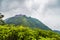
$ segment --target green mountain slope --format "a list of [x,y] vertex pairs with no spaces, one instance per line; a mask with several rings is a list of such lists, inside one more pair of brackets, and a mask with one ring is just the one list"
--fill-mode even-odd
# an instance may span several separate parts
[[5,20],[7,24],[12,24],[19,25],[28,26],[34,28],[34,27],[43,29],[48,30],[52,30],[50,28],[37,19],[25,16],[26,15],[16,15],[16,16],[9,18]]

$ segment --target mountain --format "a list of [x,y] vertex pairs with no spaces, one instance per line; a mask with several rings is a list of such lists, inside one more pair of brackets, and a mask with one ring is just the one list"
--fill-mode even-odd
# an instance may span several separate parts
[[60,31],[56,30],[53,31],[56,32],[60,34]]
[[47,30],[52,30],[50,28],[37,19],[30,17],[25,16],[27,15],[23,15],[19,14],[21,15],[17,15],[13,17],[9,18],[5,20],[7,24],[12,24],[19,25],[28,26],[34,28],[39,28]]

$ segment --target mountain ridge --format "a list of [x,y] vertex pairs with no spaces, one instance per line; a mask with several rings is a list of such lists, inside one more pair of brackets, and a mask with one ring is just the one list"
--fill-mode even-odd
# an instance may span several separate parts
[[52,30],[55,32],[60,34],[60,31],[58,30]]
[[19,14],[21,15],[17,15],[13,17],[9,18],[5,20],[7,24],[12,24],[19,25],[28,26],[33,28],[37,27],[35,28],[39,28],[47,30],[52,30],[50,28],[37,19],[30,17],[25,16],[27,15],[23,15]]

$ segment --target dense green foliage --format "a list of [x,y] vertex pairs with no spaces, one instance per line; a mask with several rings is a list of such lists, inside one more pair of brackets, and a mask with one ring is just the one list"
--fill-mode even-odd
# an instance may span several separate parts
[[0,25],[4,25],[6,23],[1,19],[5,16],[0,13]]
[[25,16],[27,15],[16,15],[16,16],[9,18],[5,20],[7,24],[12,24],[19,25],[28,26],[33,28],[37,28],[35,27],[47,30],[52,30],[50,28],[37,19],[30,17]]
[[44,30],[36,28],[32,29],[32,28],[20,26],[8,25],[2,25],[4,26],[0,25],[0,40],[60,40],[60,35],[50,30]]
[[4,25],[6,23],[2,20],[0,20],[0,25]]

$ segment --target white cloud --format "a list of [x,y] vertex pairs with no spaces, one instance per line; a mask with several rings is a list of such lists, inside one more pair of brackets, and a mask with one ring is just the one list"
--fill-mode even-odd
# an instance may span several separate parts
[[[60,15],[60,10],[59,12],[60,8],[58,2],[60,0],[3,0],[1,6],[0,5],[1,9],[0,10],[2,11],[5,16],[5,18],[4,19],[15,15],[18,14],[23,14],[34,17],[40,20],[51,28],[53,29],[57,29],[60,30],[60,26],[59,28],[60,24],[60,17],[59,19]],[[58,7],[57,8],[57,6],[58,6]],[[55,27],[54,28],[54,26],[55,26]]]

